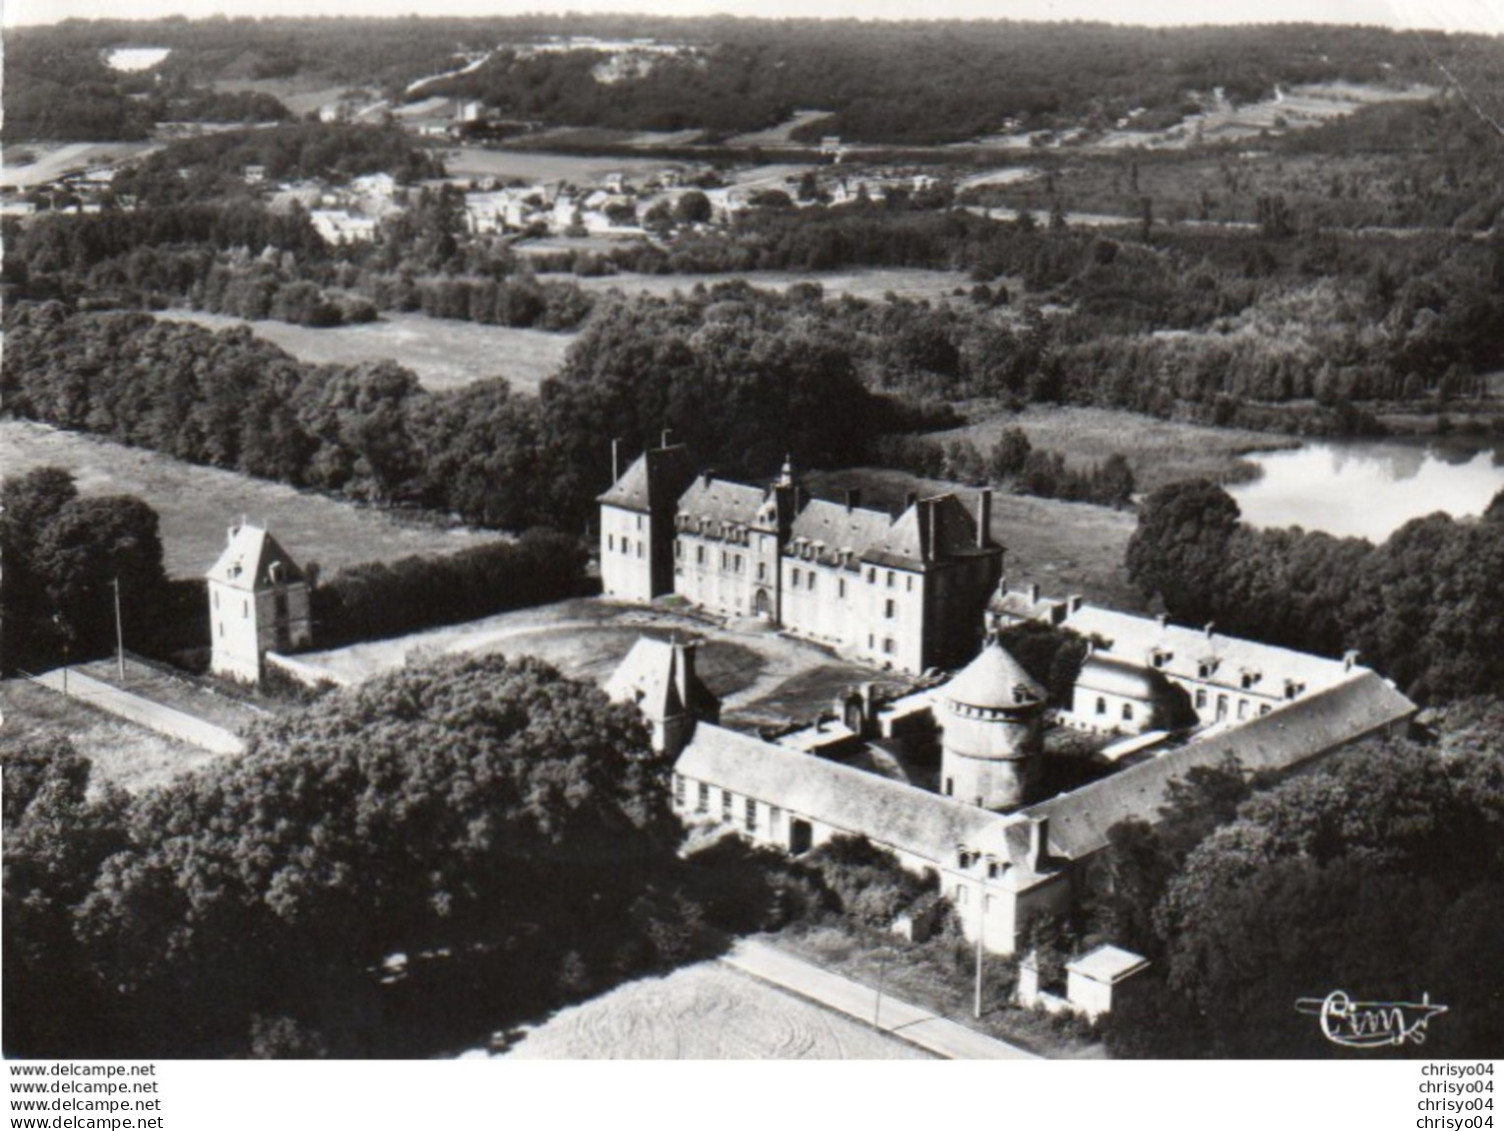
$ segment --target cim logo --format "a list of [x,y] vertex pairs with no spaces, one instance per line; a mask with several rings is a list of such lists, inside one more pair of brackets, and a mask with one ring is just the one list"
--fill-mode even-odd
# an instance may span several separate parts
[[1427,993],[1420,1002],[1374,1002],[1354,1001],[1344,990],[1334,990],[1323,999],[1299,998],[1294,1006],[1298,1012],[1319,1017],[1323,1036],[1332,1043],[1344,1047],[1366,1049],[1425,1043],[1428,1023],[1433,1017],[1448,1011],[1448,1006],[1432,1004]]

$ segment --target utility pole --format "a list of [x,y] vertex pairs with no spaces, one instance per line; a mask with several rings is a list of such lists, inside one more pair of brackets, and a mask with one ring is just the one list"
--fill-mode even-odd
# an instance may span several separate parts
[[979,890],[979,908],[976,950],[976,971],[974,1001],[974,1019],[980,1019],[982,1011],[983,963],[985,925],[989,898],[983,885]]
[[888,952],[886,946],[879,952],[880,968],[880,973],[874,1009],[874,1016],[873,1027],[880,1029],[880,1010],[882,994],[884,985]]
[[125,679],[125,674],[123,648],[123,631],[121,615],[119,580],[118,576],[112,579],[112,585],[114,593],[114,604],[115,622],[117,633],[117,671],[119,679],[123,683]]

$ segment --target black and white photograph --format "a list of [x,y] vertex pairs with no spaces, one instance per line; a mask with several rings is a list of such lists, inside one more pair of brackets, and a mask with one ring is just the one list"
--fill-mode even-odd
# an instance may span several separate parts
[[[1067,1126],[1133,1065],[1246,1092],[1263,1128],[1293,1108],[1250,1071],[1388,1080],[1393,1127],[1491,1129],[1495,1064],[1504,1058],[1504,0],[4,0],[0,303],[0,762],[4,869],[0,1014],[10,1126],[72,1129],[462,1125],[440,1112],[342,1118],[259,1095],[275,1060],[345,1062],[343,1079],[560,1091],[655,1081],[728,1086],[745,1106],[798,1060],[855,1061],[829,1082],[852,1090],[860,1123],[985,1114],[987,1088],[1043,1096]],[[235,1080],[223,1122],[173,1088]],[[885,1109],[880,1091],[909,1081],[940,1105]],[[583,1062],[701,1062],[637,1078]],[[1203,1127],[1208,1108],[1163,1109],[1157,1125]]]

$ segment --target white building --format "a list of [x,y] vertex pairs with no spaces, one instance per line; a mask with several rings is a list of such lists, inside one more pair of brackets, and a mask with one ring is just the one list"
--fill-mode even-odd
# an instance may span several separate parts
[[308,647],[312,640],[310,583],[306,574],[266,530],[243,523],[229,529],[227,546],[207,575],[212,644],[211,669],[216,674],[253,682],[261,678],[264,653]]

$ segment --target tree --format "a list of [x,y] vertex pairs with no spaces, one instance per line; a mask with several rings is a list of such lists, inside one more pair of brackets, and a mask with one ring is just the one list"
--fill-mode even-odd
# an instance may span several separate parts
[[702,191],[690,190],[680,195],[675,203],[674,210],[675,219],[681,224],[697,224],[709,222],[712,215],[712,208],[708,197]]
[[1221,602],[1220,591],[1228,558],[1228,544],[1238,526],[1240,512],[1235,501],[1221,488],[1205,479],[1170,484],[1151,493],[1140,512],[1138,527],[1130,539],[1126,556],[1129,577],[1147,596],[1159,595],[1171,615],[1194,624],[1212,619]]

